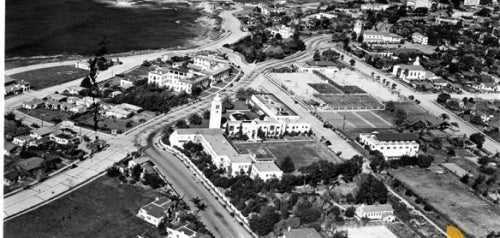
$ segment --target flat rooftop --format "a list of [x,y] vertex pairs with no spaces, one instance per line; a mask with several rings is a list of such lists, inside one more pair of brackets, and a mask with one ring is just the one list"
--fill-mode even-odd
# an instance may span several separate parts
[[280,110],[282,111],[278,114],[281,116],[296,116],[297,114],[293,111],[285,104],[275,96],[272,94],[254,94],[254,96],[258,99],[268,108],[272,110],[278,108],[282,109]]

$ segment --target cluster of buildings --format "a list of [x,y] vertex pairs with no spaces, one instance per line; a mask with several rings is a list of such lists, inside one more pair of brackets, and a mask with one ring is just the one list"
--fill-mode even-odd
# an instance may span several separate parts
[[69,112],[74,113],[83,113],[89,110],[95,103],[99,103],[100,111],[100,115],[105,117],[119,119],[127,118],[142,111],[142,108],[131,104],[124,103],[117,105],[106,103],[100,103],[102,100],[98,98],[93,98],[88,96],[82,98],[74,96],[68,96],[60,94],[53,94],[41,99],[36,98],[22,103],[22,108],[29,110],[33,110],[39,108]]
[[195,87],[206,88],[223,80],[229,77],[231,70],[231,66],[230,62],[215,55],[198,55],[193,57],[193,63],[186,63],[185,68],[181,65],[176,65],[166,68],[159,67],[148,73],[148,84],[154,84],[158,86],[170,89],[177,92],[184,92],[191,94]]
[[[243,154],[238,152],[224,135],[224,131],[221,127],[221,117],[222,105],[220,97],[217,95],[212,103],[211,110],[209,128],[178,129],[171,134],[169,140],[172,146],[182,147],[184,143],[189,142],[201,143],[205,151],[211,155],[213,164],[220,168],[225,169],[227,174],[231,176],[235,176],[241,174],[246,174],[253,178],[259,177],[264,180],[275,178],[280,179],[283,173],[273,161],[264,161],[258,160],[254,154]],[[266,135],[280,135],[286,132],[306,132],[310,131],[310,126],[308,123],[298,122],[298,116],[280,102],[273,95],[253,95],[250,100],[253,105],[263,112],[267,114],[269,119],[247,121],[236,115],[232,116],[225,126],[227,135],[235,134],[240,132],[246,135],[250,138],[256,139],[259,130]]]

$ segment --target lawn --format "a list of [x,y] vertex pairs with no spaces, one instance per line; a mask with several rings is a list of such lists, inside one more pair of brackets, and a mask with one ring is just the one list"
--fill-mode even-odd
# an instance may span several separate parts
[[473,234],[478,237],[485,237],[490,231],[497,230],[500,225],[500,212],[496,206],[487,202],[472,192],[469,187],[461,183],[455,176],[450,173],[442,175],[436,174],[426,169],[414,168],[400,168],[396,170],[390,170],[390,174],[392,175],[421,198],[428,202],[435,210],[445,218],[450,220],[464,232],[469,234]]
[[342,92],[329,84],[323,83],[309,83],[308,85],[310,86],[319,93],[322,94],[342,94]]
[[88,74],[87,70],[80,69],[73,66],[58,66],[54,67],[45,68],[29,71],[28,71],[11,75],[12,78],[29,82],[31,89],[37,90],[49,87],[78,79],[83,77]]
[[40,124],[42,119],[47,122],[49,122],[54,123],[54,119],[56,121],[63,121],[68,119],[72,114],[71,112],[60,111],[58,110],[53,110],[42,108],[38,108],[31,110],[27,110],[22,108],[18,110],[29,115],[40,119]]
[[364,110],[362,109],[370,110],[381,110],[385,106],[380,103],[373,97],[369,95],[349,94],[344,94],[336,95],[330,94],[328,95],[322,94],[316,96],[322,100],[330,106],[332,110]]
[[500,132],[496,131],[488,131],[484,133],[489,136],[494,140],[498,142],[500,142]]
[[236,142],[235,145],[241,153],[251,153],[256,154],[257,158],[274,158],[278,166],[285,157],[290,157],[293,161],[295,165],[295,168],[299,168],[320,160],[327,160],[333,162],[337,162],[339,161],[332,151],[331,151],[321,143],[313,141],[309,142],[299,141],[286,141],[282,142],[246,143],[240,143]]
[[121,184],[116,178],[103,177],[69,194],[46,205],[4,223],[4,237],[28,238],[35,237],[96,237],[133,237],[146,231],[155,237],[160,237],[156,228],[135,216],[139,208],[154,200],[160,194],[148,188],[144,188],[139,185]]
[[[133,118],[127,119],[116,119],[103,117],[99,116],[98,121],[99,130],[109,133],[113,130],[117,130],[117,133],[124,132],[140,124],[141,123],[132,119]],[[74,121],[86,127],[90,128],[94,128],[94,116],[93,112],[87,112],[74,119]],[[131,122],[128,128],[127,126],[127,122]]]

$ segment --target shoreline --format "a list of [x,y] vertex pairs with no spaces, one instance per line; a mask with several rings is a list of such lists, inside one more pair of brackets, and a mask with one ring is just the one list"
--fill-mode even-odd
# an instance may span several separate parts
[[[205,11],[205,9],[200,9],[199,6],[193,5],[202,15],[195,20],[195,24],[191,28],[191,30],[199,32],[197,36],[191,38],[187,38],[183,44],[174,47],[139,50],[132,50],[107,54],[105,55],[110,58],[115,58],[151,53],[174,50],[182,50],[194,48],[210,43],[218,39],[222,34],[220,12],[215,13]],[[60,54],[56,55],[43,55],[22,57],[22,56],[11,57],[4,60],[5,66],[5,70],[26,66],[45,63],[49,63],[76,60],[85,60],[92,56],[88,55],[69,54]]]

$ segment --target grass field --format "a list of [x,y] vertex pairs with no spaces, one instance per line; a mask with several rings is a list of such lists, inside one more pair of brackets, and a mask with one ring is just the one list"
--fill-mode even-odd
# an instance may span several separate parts
[[329,84],[323,83],[309,83],[308,85],[310,86],[319,93],[322,94],[342,94],[342,92]]
[[35,237],[41,238],[64,237],[133,237],[145,231],[154,237],[161,237],[155,227],[135,216],[139,208],[154,200],[159,194],[153,190],[128,184],[122,184],[115,178],[103,177],[73,192],[42,207],[13,219],[4,223],[4,237],[28,238]]
[[278,166],[285,157],[289,157],[293,160],[296,169],[320,160],[327,160],[333,162],[338,162],[337,156],[327,148],[321,143],[313,141],[309,142],[299,141],[290,141],[286,142],[278,142],[256,143],[235,143],[235,146],[243,153],[251,153],[256,154],[258,158],[274,158]]
[[400,168],[389,172],[392,175],[421,198],[427,201],[435,210],[458,226],[464,233],[472,234],[476,237],[485,237],[491,231],[497,230],[500,225],[500,212],[498,208],[482,199],[476,195],[465,185],[460,182],[458,178],[450,174],[439,175],[425,169],[415,168]]
[[30,89],[37,90],[49,87],[71,81],[76,79],[81,78],[88,74],[87,70],[80,69],[73,66],[55,66],[57,67],[52,67],[23,72],[11,75],[12,78],[26,81],[30,83]]

